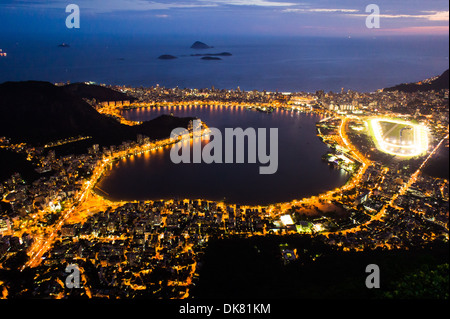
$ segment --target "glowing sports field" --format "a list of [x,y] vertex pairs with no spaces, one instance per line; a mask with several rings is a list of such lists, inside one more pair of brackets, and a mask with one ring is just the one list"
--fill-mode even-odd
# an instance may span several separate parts
[[410,122],[384,118],[375,118],[368,121],[370,122],[371,132],[377,147],[382,152],[397,156],[408,157],[418,156],[426,153],[428,149],[428,129],[423,125],[414,124]]

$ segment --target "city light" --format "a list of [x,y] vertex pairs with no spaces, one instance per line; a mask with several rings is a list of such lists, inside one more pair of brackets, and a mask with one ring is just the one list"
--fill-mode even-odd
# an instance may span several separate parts
[[[189,132],[177,139],[168,138],[155,141],[138,136],[137,142],[127,142],[122,145],[101,151],[96,148],[85,157],[72,159],[74,164],[81,162],[89,165],[88,177],[75,177],[70,182],[76,185],[76,191],[68,201],[61,201],[53,196],[43,209],[32,212],[33,218],[17,220],[10,228],[1,223],[0,231],[19,237],[31,233],[33,241],[26,249],[29,259],[21,269],[28,267],[47,267],[57,260],[58,247],[63,243],[68,247],[80,241],[109,245],[122,253],[122,261],[118,269],[108,260],[90,257],[96,267],[114,269],[120,289],[126,290],[134,296],[152,287],[147,282],[136,282],[133,278],[146,278],[153,270],[148,264],[161,264],[174,270],[164,287],[158,287],[158,291],[165,290],[173,292],[174,298],[188,298],[197,276],[197,253],[207,246],[210,237],[217,235],[221,238],[236,235],[247,238],[275,234],[280,236],[298,234],[316,236],[328,244],[341,247],[343,251],[373,249],[379,247],[388,249],[401,248],[414,234],[418,234],[426,242],[435,237],[429,237],[429,227],[424,221],[437,225],[448,232],[448,226],[418,206],[410,206],[411,212],[406,212],[401,203],[402,198],[410,199],[409,193],[417,187],[416,182],[421,182],[423,168],[436,153],[439,147],[448,140],[448,136],[432,134],[442,138],[438,144],[433,143],[426,157],[415,164],[411,173],[404,174],[376,160],[376,150],[371,143],[361,143],[361,137],[370,132],[377,143],[391,154],[405,158],[428,151],[428,129],[424,125],[370,116],[336,115],[332,116],[319,110],[323,120],[316,123],[317,135],[330,149],[326,155],[341,169],[348,169],[347,183],[311,197],[266,205],[237,205],[203,198],[178,200],[110,201],[105,196],[110,196],[102,187],[102,178],[123,161],[132,160],[144,153],[145,158],[162,151],[183,139],[188,143],[208,137],[210,132],[205,123],[200,134]],[[407,222],[417,219],[426,226],[418,226],[399,241],[396,236],[385,237],[406,218],[401,214],[417,214]],[[217,102],[180,103],[170,102],[170,108],[179,109],[203,106],[212,110],[218,106],[223,107],[262,108],[260,103],[247,103],[243,106]],[[152,228],[142,229],[139,223],[128,224],[120,217],[121,213],[135,213],[145,220],[159,214],[159,220],[152,222]],[[136,261],[133,245],[141,246],[150,241],[146,261]],[[48,148],[81,140],[81,136],[50,143]],[[186,225],[180,236],[185,239],[172,247],[178,240],[171,230]],[[127,269],[133,262],[144,268],[131,270],[132,279],[119,269]],[[56,212],[59,218],[51,224],[38,225],[47,217]],[[442,193],[445,199],[446,181],[433,186],[433,191]],[[275,112],[294,113],[298,107],[291,108],[283,106],[275,108]],[[64,257],[68,259],[83,260],[88,252],[76,251],[73,257]],[[98,296],[99,291],[86,285],[85,292],[87,297]],[[336,207],[343,208],[343,217],[327,216]],[[120,105],[110,109],[112,115],[122,114]],[[5,143],[0,146],[14,149],[20,146]],[[9,194],[16,194],[12,188],[5,191],[5,201]],[[214,210],[202,208],[204,203],[215,206]],[[64,298],[64,293],[53,294],[55,298]],[[430,189],[426,189],[425,196],[432,196]],[[191,203],[197,201],[203,202],[194,207]],[[51,165],[56,163],[61,159],[53,158]],[[104,218],[101,224],[97,222],[97,218]],[[393,208],[399,216],[391,214]],[[432,122],[428,122],[430,127],[435,127]],[[399,132],[405,132],[403,139]],[[183,260],[190,260],[183,265]]]
[[[370,120],[370,125],[372,129],[374,139],[378,149],[382,152],[397,156],[410,157],[419,156],[427,152],[429,147],[428,134],[428,129],[424,125],[414,124],[410,122],[384,118],[375,118]],[[405,127],[412,128],[413,132],[413,141],[408,141],[408,143],[399,139],[385,137],[380,122],[401,125]]]
[[294,223],[290,215],[284,215],[280,217],[280,219],[283,225],[287,226],[288,225],[293,225]]

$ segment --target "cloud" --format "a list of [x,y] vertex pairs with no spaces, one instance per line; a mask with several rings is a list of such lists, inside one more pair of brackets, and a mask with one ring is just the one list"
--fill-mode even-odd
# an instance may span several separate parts
[[[80,10],[84,10],[96,13],[104,13],[120,11],[140,11],[163,10],[175,9],[180,8],[180,9],[217,7],[218,5],[212,2],[206,3],[200,3],[197,1],[190,1],[186,2],[173,0],[173,2],[160,2],[145,0],[109,0],[105,1],[101,0],[77,0],[72,2],[76,4],[80,7]],[[6,5],[13,7],[32,8],[55,9],[65,8],[71,1],[54,0],[52,1],[38,1],[18,0]]]
[[[417,14],[385,14],[381,13],[379,18],[396,19],[423,19],[431,21],[449,21],[449,11],[421,11]],[[358,17],[367,17],[369,13],[358,13],[362,10],[352,9],[328,8],[288,8],[281,11],[287,13],[342,13],[347,14]]]
[[284,7],[295,6],[299,5],[298,3],[286,2],[281,2],[262,0],[200,0],[200,1],[213,3],[218,4],[226,5],[239,6],[249,6],[270,7]]
[[[174,0],[170,1],[162,0],[158,1],[146,0],[76,0],[72,2],[78,5],[82,9],[98,12],[129,11],[139,11],[164,10],[182,8],[200,8],[217,7],[222,5],[239,6],[277,7],[286,7],[299,5],[299,3],[264,0],[190,0],[180,1]],[[71,1],[57,0],[42,1],[34,0],[16,0],[3,3],[3,5],[14,7],[43,8],[65,8]]]
[[424,19],[425,18],[431,21],[449,21],[449,11],[425,11],[423,12],[428,13],[428,15],[424,15]]
[[290,8],[282,11],[282,12],[289,13],[307,13],[311,12],[316,13],[353,13],[358,12],[361,10],[353,9],[347,9],[321,8],[314,8],[304,9],[294,8]]
[[205,3],[201,4],[192,2],[169,2],[165,3],[143,0],[108,0],[103,6],[99,6],[98,1],[82,0],[78,2],[83,2],[83,4],[80,4],[80,8],[84,6],[98,12],[126,11],[142,11],[161,10],[178,9],[201,8],[216,7],[216,4],[208,3],[210,4]]
[[[425,14],[380,14],[380,18],[395,19],[423,19],[431,21],[449,21],[449,11],[422,11],[422,13],[427,13]],[[367,17],[367,14],[354,14],[354,16],[358,16]]]

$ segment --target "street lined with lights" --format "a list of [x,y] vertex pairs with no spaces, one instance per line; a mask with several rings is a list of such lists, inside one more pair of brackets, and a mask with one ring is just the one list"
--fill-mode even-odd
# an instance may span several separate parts
[[[131,156],[153,151],[179,142],[181,137],[175,140],[171,138],[117,152],[103,158],[94,170],[91,178],[85,182],[74,205],[66,209],[58,222],[48,231],[44,239],[35,242],[29,251],[30,259],[26,265],[33,267],[39,265],[45,252],[49,250],[57,236],[59,231],[69,219],[83,211],[85,215],[90,213],[88,208],[110,206],[114,203],[108,201],[94,192],[97,182],[114,161]],[[338,195],[345,191],[357,188],[367,169],[373,163],[368,159],[350,142],[346,133],[349,117],[343,115],[335,141],[344,149],[348,150],[345,155],[361,164],[346,185],[320,195],[280,204],[281,209],[276,212],[274,204],[267,207],[267,212],[272,219],[281,218],[282,224],[289,225],[293,223],[291,217],[284,212],[296,205],[314,205],[322,201],[330,201]],[[383,139],[381,127],[379,123],[383,121],[395,124],[410,125],[414,128],[414,145],[404,145],[404,149],[415,151],[419,148],[422,154],[428,146],[428,140],[426,136],[426,129],[422,126],[401,121],[387,120],[377,118],[370,121],[377,143],[386,149],[386,153],[392,153],[388,148],[392,143],[387,142]],[[423,166],[433,156],[443,139],[430,154],[410,180],[400,192],[372,218],[366,224],[374,220],[378,220],[384,215],[386,208],[393,203],[398,196],[405,192],[414,181]],[[314,225],[314,231],[323,232],[322,225]],[[344,231],[342,233],[360,230],[361,225]],[[262,206],[243,206],[244,209],[260,209]],[[207,136],[209,131],[206,125],[202,135]],[[190,133],[189,139],[200,138]],[[116,207],[123,203],[116,203]],[[413,152],[407,155],[412,156]],[[326,231],[325,235],[330,233]]]

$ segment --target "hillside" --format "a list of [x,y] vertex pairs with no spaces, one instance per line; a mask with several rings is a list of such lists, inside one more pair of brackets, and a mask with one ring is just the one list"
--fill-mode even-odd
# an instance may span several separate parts
[[411,93],[420,91],[420,92],[433,90],[438,91],[444,89],[449,89],[449,70],[447,70],[437,78],[427,83],[417,84],[419,83],[406,83],[394,86],[389,88],[385,88],[384,91],[398,91],[407,92]]
[[20,176],[27,181],[32,181],[36,179],[39,175],[34,169],[33,165],[28,160],[27,162],[25,154],[20,154],[10,151],[4,149],[0,149],[0,165],[2,168],[0,171],[0,181],[4,181],[9,178],[15,173],[18,172],[22,175]]
[[[197,299],[207,298],[226,299],[232,298],[247,299],[251,298],[284,300],[291,298],[304,300],[369,299],[387,299],[396,294],[421,299],[435,299],[438,293],[442,296],[448,291],[448,275],[443,271],[436,271],[437,265],[448,264],[448,243],[436,243],[424,248],[412,247],[407,250],[383,250],[379,249],[345,253],[314,238],[303,235],[273,236],[269,235],[246,238],[231,237],[226,239],[212,239],[208,243],[199,273],[199,281],[191,291],[191,295]],[[377,264],[382,272],[381,289],[367,289],[365,282],[367,274],[364,270],[367,265],[372,263]],[[280,248],[283,244],[301,252],[296,260],[285,262]],[[427,275],[430,283],[420,282]],[[409,278],[414,280],[408,281],[403,278]],[[433,281],[433,286],[429,284]]]
[[128,95],[102,86],[96,85],[90,85],[83,83],[74,83],[63,86],[63,90],[66,92],[74,95],[81,98],[94,99],[98,101],[122,101],[127,100],[131,101],[136,100],[132,97],[128,96]]
[[154,138],[159,138],[169,136],[172,129],[176,127],[187,127],[190,118],[178,118],[170,116],[163,116],[136,126],[126,126],[109,117],[100,114],[87,103],[77,96],[67,92],[64,87],[59,87],[47,82],[40,82],[31,81],[27,82],[7,82],[0,85],[0,136],[10,137],[14,142],[26,142],[37,145],[42,145],[48,142],[75,136],[90,136],[94,138],[89,140],[91,144],[96,143],[103,145],[119,144],[125,140],[135,140],[138,133]]

